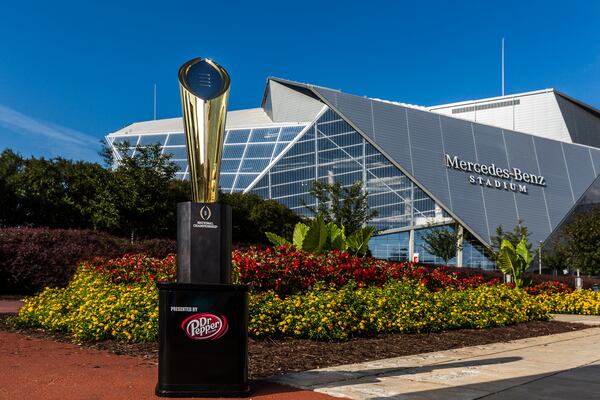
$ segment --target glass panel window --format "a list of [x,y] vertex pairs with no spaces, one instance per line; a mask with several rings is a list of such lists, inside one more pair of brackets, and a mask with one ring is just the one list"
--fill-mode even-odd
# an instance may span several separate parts
[[398,233],[376,236],[371,239],[369,243],[369,248],[374,258],[384,259],[392,261],[404,261],[409,260],[409,232],[398,232]]
[[276,142],[278,138],[280,128],[266,128],[262,129],[253,129],[250,138],[250,143],[263,142]]
[[221,163],[221,173],[237,173],[238,170],[240,165],[240,160],[237,160],[223,159]]
[[231,130],[227,131],[225,139],[225,143],[247,143],[250,132],[250,130],[246,129],[244,130]]
[[120,136],[114,139],[112,143],[116,146],[125,142],[128,142],[129,146],[134,146],[136,145],[138,141],[138,137],[137,135],[133,136],[129,135],[131,136]]
[[294,126],[292,127],[283,127],[281,131],[280,141],[287,142],[292,141],[301,131],[304,127],[305,126]]
[[245,157],[252,158],[271,158],[274,146],[273,144],[248,144],[246,150]]
[[186,145],[186,141],[185,136],[183,133],[171,133],[173,134],[169,134],[166,146],[173,146]]
[[277,157],[285,148],[290,143],[278,143],[273,154],[273,158]]
[[238,174],[237,179],[235,185],[235,191],[242,191],[248,187],[254,180],[258,175],[259,174],[244,175]]
[[240,172],[262,172],[266,168],[270,161],[269,159],[244,159],[241,165]]
[[242,158],[245,149],[245,145],[224,145],[223,150],[223,158],[238,159]]
[[141,135],[139,145],[144,146],[146,146],[154,144],[158,144],[162,146],[164,145],[167,137],[166,135]]
[[221,173],[220,175],[219,184],[221,188],[222,191],[230,193],[235,179],[235,174],[233,174]]
[[179,173],[180,172],[185,172],[187,167],[187,161],[175,161],[174,163],[177,165]]
[[171,160],[176,160],[180,159],[183,160],[187,160],[187,156],[186,147],[164,147],[164,154],[170,154],[172,155]]

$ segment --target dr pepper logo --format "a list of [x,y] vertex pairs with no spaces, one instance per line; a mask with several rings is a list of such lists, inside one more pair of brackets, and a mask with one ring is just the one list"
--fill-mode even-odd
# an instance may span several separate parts
[[187,318],[182,322],[181,327],[190,339],[197,340],[216,340],[222,337],[227,332],[228,328],[227,320],[225,316],[218,316],[207,313],[198,313],[200,314],[195,314]]

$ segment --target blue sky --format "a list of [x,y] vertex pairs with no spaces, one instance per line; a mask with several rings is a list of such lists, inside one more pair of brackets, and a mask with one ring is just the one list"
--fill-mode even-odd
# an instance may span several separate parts
[[422,105],[429,105],[499,95],[501,90],[500,69],[500,40],[506,38],[506,93],[512,93],[553,87],[600,109],[600,2],[594,1],[453,1],[337,1],[201,1],[121,1],[11,1],[3,4],[0,14],[0,149],[9,147],[26,155],[94,160],[103,135],[133,122],[152,119],[154,82],[158,92],[158,119],[181,115],[176,71],[182,63],[196,56],[211,57],[223,65],[232,75],[230,110],[259,106],[268,75],[321,85],[355,94]]

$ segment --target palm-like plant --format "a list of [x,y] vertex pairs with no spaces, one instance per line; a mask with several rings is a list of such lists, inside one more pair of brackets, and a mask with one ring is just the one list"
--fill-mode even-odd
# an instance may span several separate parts
[[299,249],[314,253],[321,253],[333,250],[345,251],[352,255],[361,257],[366,255],[369,241],[376,230],[372,227],[365,227],[357,229],[351,235],[346,236],[344,226],[339,226],[333,222],[325,223],[323,216],[321,214],[308,225],[301,223],[296,224],[293,234],[293,238],[292,243],[280,236],[270,232],[265,232],[268,239],[275,245],[292,245]]
[[524,234],[515,248],[511,242],[506,239],[502,240],[500,250],[498,254],[497,261],[498,266],[504,274],[511,275],[513,278],[516,288],[521,288],[525,285],[525,280],[524,276],[526,271],[531,263],[533,258],[527,247],[527,241]]

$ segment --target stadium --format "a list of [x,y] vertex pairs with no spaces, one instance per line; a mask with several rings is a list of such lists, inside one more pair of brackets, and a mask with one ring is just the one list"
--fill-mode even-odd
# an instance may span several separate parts
[[[337,90],[269,77],[260,107],[228,112],[220,182],[222,192],[250,192],[278,201],[300,214],[308,215],[304,204],[315,205],[315,199],[308,193],[315,180],[348,186],[359,179],[365,184],[370,208],[378,210],[378,216],[369,223],[378,231],[369,244],[374,257],[393,260],[412,260],[416,254],[421,262],[438,263],[443,261],[428,252],[421,237],[432,227],[443,226],[462,231],[462,247],[450,265],[494,269],[495,265],[488,253],[497,226],[511,229],[520,220],[529,228],[533,244],[548,240],[576,209],[597,202],[600,195],[600,111],[553,89],[426,107],[347,94]],[[134,156],[136,147],[158,143],[179,167],[178,179],[188,179],[185,140],[181,118],[136,122],[106,136],[110,147],[126,141],[131,145],[128,156]]]

